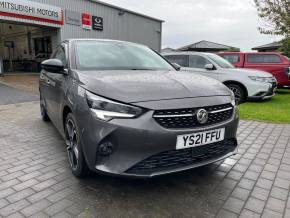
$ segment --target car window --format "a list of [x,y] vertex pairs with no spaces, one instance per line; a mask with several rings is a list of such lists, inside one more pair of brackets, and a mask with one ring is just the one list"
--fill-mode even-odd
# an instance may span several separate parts
[[219,55],[231,63],[236,63],[240,62],[240,56],[235,54],[232,54],[228,55]]
[[222,68],[229,69],[235,68],[230,62],[218,55],[211,53],[207,53],[206,55],[209,59]]
[[247,58],[248,63],[281,63],[281,60],[279,56],[274,54],[249,54],[248,53]]
[[65,52],[63,47],[59,47],[56,51],[52,57],[52,58],[57,59],[61,61],[62,61],[63,65],[66,66],[67,62]]
[[170,63],[174,63],[178,64],[182,67],[188,67],[189,65],[189,56],[187,55],[165,55],[165,57]]
[[212,63],[205,58],[201,56],[195,55],[191,55],[189,59],[189,67],[196,68],[200,68],[204,69],[206,64],[210,64]]

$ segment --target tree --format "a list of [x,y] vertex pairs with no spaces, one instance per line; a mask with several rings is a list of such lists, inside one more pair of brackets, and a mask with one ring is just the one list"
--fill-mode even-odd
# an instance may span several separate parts
[[225,51],[229,52],[240,52],[240,48],[230,47],[230,48]]
[[286,38],[281,41],[282,43],[282,48],[281,46],[280,51],[284,53],[286,56],[290,57],[290,37],[289,37],[287,38]]
[[259,27],[259,31],[264,34],[279,35],[284,37],[285,38],[281,41],[282,45],[282,48],[280,49],[283,53],[289,57],[290,53],[290,0],[254,0],[254,2],[257,8],[259,17],[260,17],[262,22],[261,27]]
[[260,17],[262,22],[261,27],[259,27],[260,32],[264,34],[279,35],[283,36],[286,38],[290,37],[290,0],[254,0],[254,2],[257,8],[259,17]]

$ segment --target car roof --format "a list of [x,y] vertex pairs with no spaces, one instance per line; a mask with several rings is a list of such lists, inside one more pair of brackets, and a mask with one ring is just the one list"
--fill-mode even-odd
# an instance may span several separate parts
[[220,52],[217,54],[278,54],[282,55],[282,52],[256,52],[252,51],[254,52]]
[[187,51],[183,51],[181,52],[165,52],[161,54],[164,55],[201,55],[216,54],[214,53],[198,52]]

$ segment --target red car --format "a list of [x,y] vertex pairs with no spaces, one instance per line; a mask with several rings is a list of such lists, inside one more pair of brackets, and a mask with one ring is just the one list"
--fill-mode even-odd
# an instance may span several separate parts
[[268,72],[272,74],[277,79],[279,87],[290,86],[290,62],[289,58],[277,52],[260,52],[256,53],[232,52],[220,52],[222,53],[217,53],[238,68],[245,68],[256,69]]

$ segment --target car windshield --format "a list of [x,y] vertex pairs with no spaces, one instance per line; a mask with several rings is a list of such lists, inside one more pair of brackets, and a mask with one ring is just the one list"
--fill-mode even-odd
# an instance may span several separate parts
[[81,70],[174,70],[174,68],[165,60],[152,50],[145,46],[132,43],[125,42],[103,41],[78,41],[75,43],[77,63],[77,68]]
[[227,69],[235,68],[232,64],[223,58],[215,54],[207,54],[208,58],[209,58],[222,68],[229,68]]

